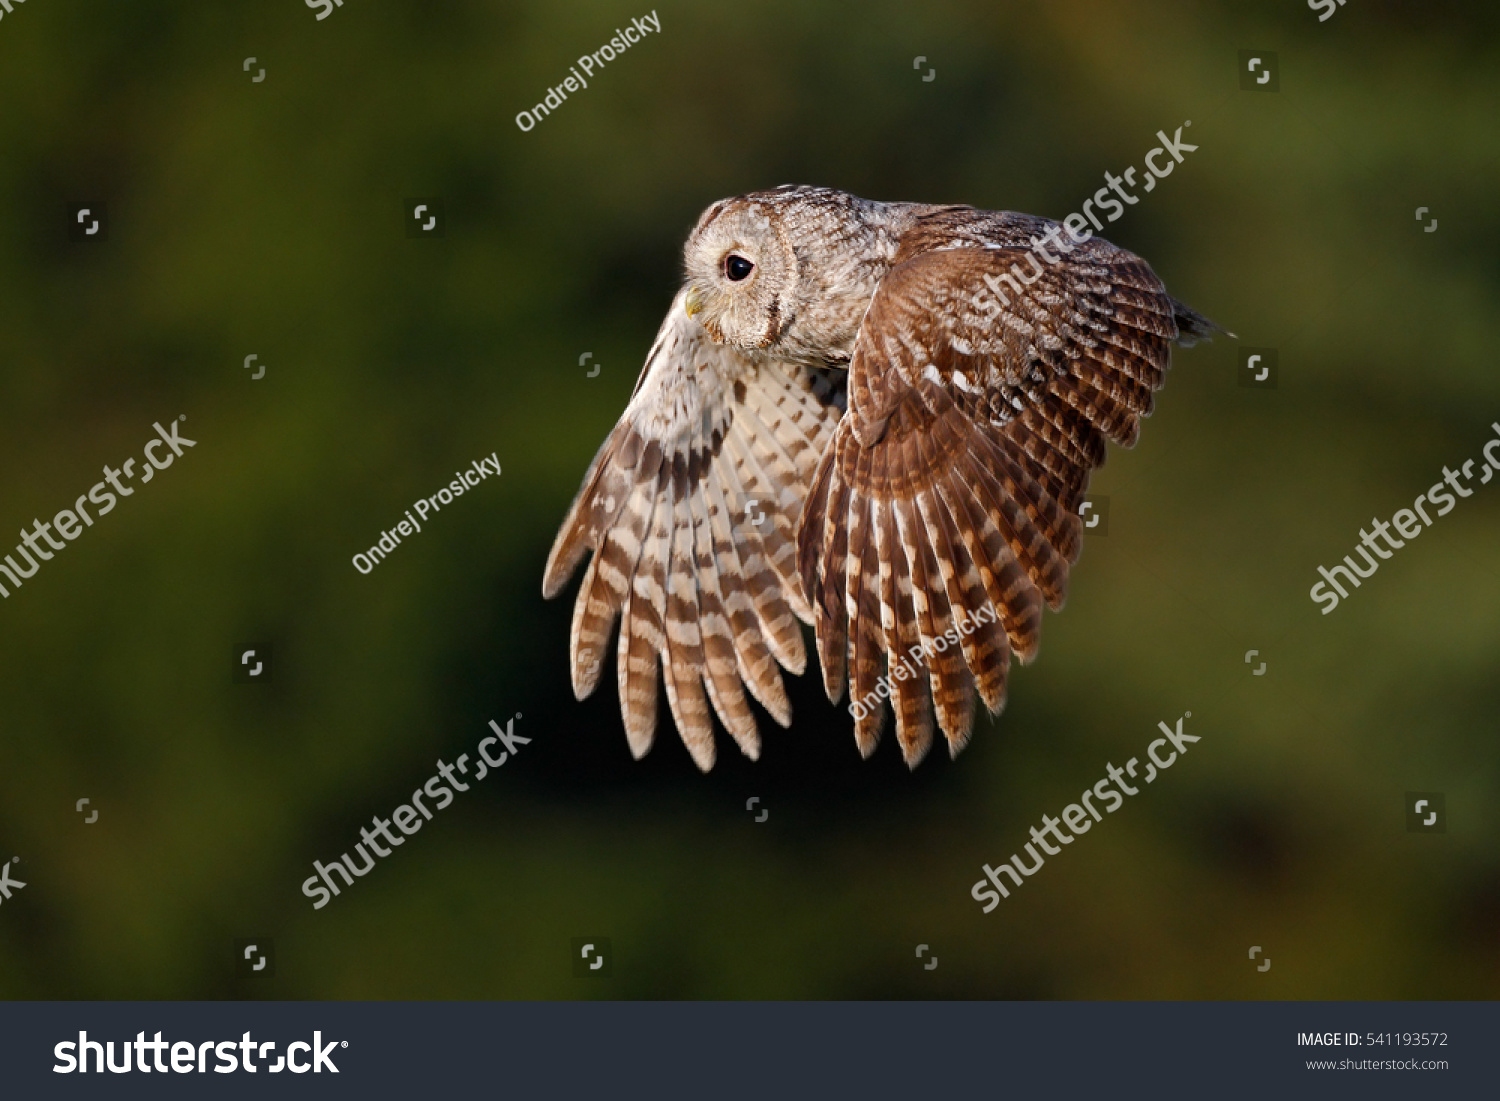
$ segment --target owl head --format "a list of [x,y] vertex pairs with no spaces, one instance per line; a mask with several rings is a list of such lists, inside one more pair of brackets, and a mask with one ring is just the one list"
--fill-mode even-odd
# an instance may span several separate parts
[[798,256],[783,227],[781,213],[774,206],[746,197],[718,201],[704,212],[685,245],[685,262],[688,291],[683,308],[703,326],[715,342],[750,351],[772,348],[794,320],[799,274]]

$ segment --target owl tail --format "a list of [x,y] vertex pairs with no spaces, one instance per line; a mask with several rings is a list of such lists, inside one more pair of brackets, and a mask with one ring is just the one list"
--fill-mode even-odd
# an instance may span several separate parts
[[1191,347],[1200,340],[1211,340],[1215,334],[1223,334],[1235,340],[1237,336],[1175,298],[1170,298],[1178,333],[1176,343],[1184,347]]

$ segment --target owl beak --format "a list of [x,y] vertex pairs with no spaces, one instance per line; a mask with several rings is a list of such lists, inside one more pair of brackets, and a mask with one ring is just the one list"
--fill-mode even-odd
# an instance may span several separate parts
[[702,311],[704,304],[704,295],[696,285],[689,288],[685,301],[685,311],[690,318],[695,316]]

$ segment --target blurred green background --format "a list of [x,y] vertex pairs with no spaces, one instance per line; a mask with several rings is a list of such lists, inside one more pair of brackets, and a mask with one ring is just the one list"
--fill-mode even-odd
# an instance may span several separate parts
[[[0,995],[13,998],[557,998],[624,997],[1492,998],[1500,994],[1499,485],[1480,488],[1326,617],[1307,596],[1317,571],[1483,445],[1500,413],[1496,368],[1500,17],[1493,5],[1350,3],[1323,24],[1303,3],[655,3],[662,25],[527,134],[512,119],[647,7],[350,0],[321,22],[302,3],[30,0],[0,20],[0,517],[6,532],[55,515],[179,414],[196,446],[0,603],[0,855],[27,886],[0,906]],[[793,729],[762,719],[764,756],[752,765],[721,736],[719,766],[700,776],[668,724],[644,762],[629,759],[612,684],[575,703],[565,661],[572,599],[540,600],[541,564],[585,466],[621,410],[678,279],[682,238],[713,199],[786,182],[1062,217],[1188,119],[1199,150],[1105,233],[1148,259],[1175,294],[1281,360],[1276,391],[1237,387],[1234,339],[1182,351],[1134,452],[1113,451],[1091,488],[1112,499],[1108,535],[1087,540],[1064,614],[1047,616],[1040,660],[1012,676],[1009,709],[952,762],[940,749],[910,774],[889,735],[867,763],[813,674],[792,681]],[[1070,847],[989,916],[968,896],[981,867],[1018,851],[1028,831],[1189,709],[1200,741],[1167,775]],[[531,745],[317,912],[298,886],[432,773],[515,713]],[[349,561],[462,466],[494,451],[505,470],[433,519],[368,577]],[[573,936],[611,937],[613,976],[576,980],[568,959]],[[1445,792],[1447,833],[1407,833],[1403,792]],[[251,640],[275,646],[273,684],[232,684],[232,653]],[[443,239],[408,239],[401,203],[418,195],[444,199]],[[66,203],[107,200],[108,241],[69,241]],[[1276,51],[1280,91],[1240,91],[1237,53]],[[275,938],[276,975],[236,976],[237,937]]]

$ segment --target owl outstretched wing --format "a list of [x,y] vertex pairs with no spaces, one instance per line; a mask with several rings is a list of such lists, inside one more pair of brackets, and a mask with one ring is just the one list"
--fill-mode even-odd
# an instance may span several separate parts
[[673,720],[694,761],[706,772],[716,760],[710,705],[746,756],[759,754],[759,734],[744,688],[783,726],[790,725],[790,704],[776,663],[799,675],[807,662],[798,619],[812,621],[796,572],[795,531],[812,474],[844,409],[844,373],[750,359],[713,341],[684,310],[684,291],[678,294],[653,346],[626,411],[591,464],[548,558],[543,596],[556,596],[588,551],[593,551],[576,600],[570,642],[573,689],[580,700],[597,688],[615,621],[620,620],[616,659],[621,711],[631,752],[639,758],[651,747],[658,718],[658,665],[662,671]]
[[1130,447],[1163,379],[1172,342],[1208,335],[1217,328],[1170,297],[1144,260],[1097,238],[1037,255],[1030,241],[1060,227],[1043,219],[948,207],[923,217],[908,231],[864,318],[850,364],[849,409],[820,463],[798,532],[799,570],[813,610],[825,691],[837,703],[848,681],[858,747],[867,755],[878,740],[889,695],[903,756],[913,768],[931,747],[933,713],[955,755],[971,735],[976,691],[992,713],[1003,707],[1011,653],[1028,662],[1038,649],[1042,605],[1060,608],[1081,543],[1079,508],[1091,471],[1105,460],[1106,439]]

